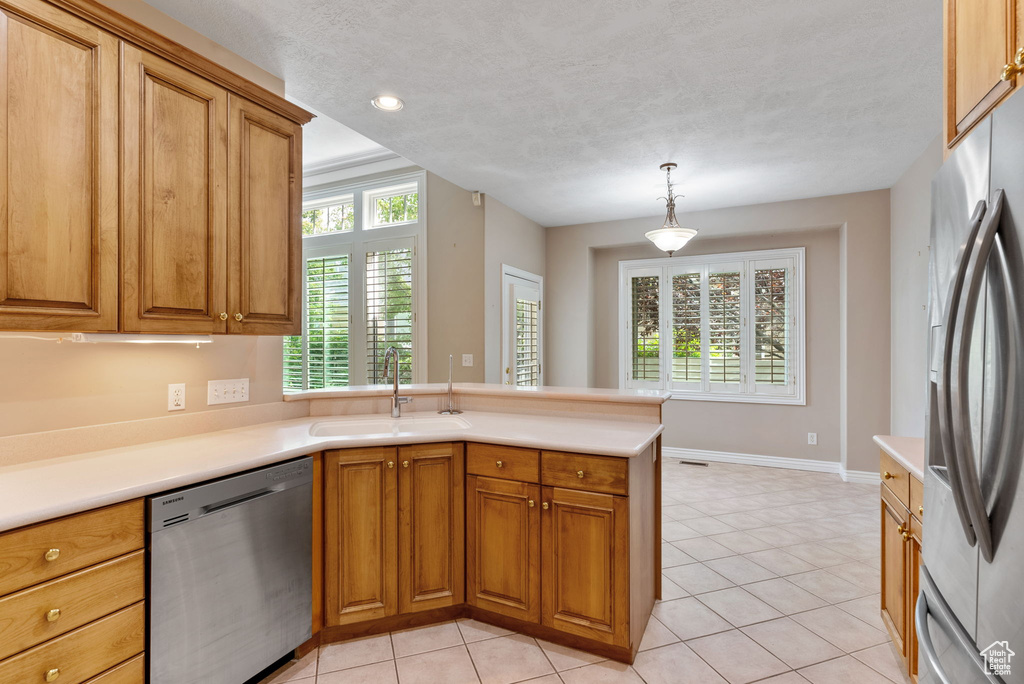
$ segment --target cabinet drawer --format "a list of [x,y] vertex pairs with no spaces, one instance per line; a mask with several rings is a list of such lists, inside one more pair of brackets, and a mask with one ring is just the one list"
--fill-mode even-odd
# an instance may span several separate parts
[[478,444],[469,444],[467,452],[467,473],[482,476],[536,483],[540,482],[539,473],[540,455],[538,451],[523,448]]
[[139,603],[0,662],[0,682],[44,682],[46,673],[57,669],[56,680],[62,684],[79,684],[142,652],[144,648],[145,611],[143,601]]
[[145,578],[144,552],[140,550],[131,554],[22,591],[0,599],[0,660],[89,623],[143,599]]
[[620,458],[544,451],[541,456],[542,484],[551,486],[624,495],[628,495],[628,459]]
[[911,514],[921,520],[923,520],[923,483],[911,474],[909,479],[910,489],[910,510]]
[[140,499],[0,534],[0,596],[52,579],[142,548],[144,544],[143,503]]
[[145,655],[141,654],[87,681],[86,684],[145,684]]
[[910,477],[908,471],[883,450],[880,454],[880,472],[883,483],[899,500],[905,508],[910,508]]

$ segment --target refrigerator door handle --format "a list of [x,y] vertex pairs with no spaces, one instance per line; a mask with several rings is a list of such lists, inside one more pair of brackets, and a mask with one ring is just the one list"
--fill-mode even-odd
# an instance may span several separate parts
[[[963,653],[967,654],[970,659],[987,680],[993,684],[1004,684],[1001,677],[987,672],[984,661],[978,652],[971,637],[964,629],[955,616],[952,610],[945,602],[926,568],[922,567],[920,572],[921,588],[918,596],[915,614],[915,626],[920,649],[931,669],[942,684],[959,684],[950,680],[943,668],[928,627],[928,615],[944,627],[944,631],[955,639],[955,643]],[[929,596],[934,597],[930,604]]]
[[992,249],[1000,223],[1004,194],[1001,189],[996,191],[990,209],[986,213],[983,223],[975,238],[966,270],[964,291],[959,302],[950,373],[952,429],[954,442],[954,454],[967,508],[978,545],[986,561],[991,562],[993,555],[991,526],[980,484],[973,444],[970,435],[970,400],[968,395],[969,365],[968,361],[972,339],[970,327],[976,317],[978,302]]
[[967,238],[961,246],[947,300],[943,319],[944,325],[941,363],[937,380],[938,416],[941,447],[943,452],[947,475],[958,516],[969,545],[974,547],[976,539],[960,476],[952,425],[952,405],[950,393],[950,376],[954,339],[958,329],[957,315],[967,267],[976,237],[979,231],[987,206],[985,200],[979,200],[973,212]]

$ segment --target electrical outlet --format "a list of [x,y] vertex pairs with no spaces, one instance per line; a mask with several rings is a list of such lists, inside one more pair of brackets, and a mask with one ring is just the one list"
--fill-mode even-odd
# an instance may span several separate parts
[[240,379],[218,380],[212,380],[208,382],[208,405],[245,402],[249,401],[249,378],[242,378]]
[[462,367],[472,367],[474,364],[474,359],[473,354],[462,354]]
[[808,433],[807,441],[808,445],[817,445],[817,433],[810,432],[812,433]]
[[168,384],[168,411],[179,411],[185,409],[186,387],[184,383],[178,384]]

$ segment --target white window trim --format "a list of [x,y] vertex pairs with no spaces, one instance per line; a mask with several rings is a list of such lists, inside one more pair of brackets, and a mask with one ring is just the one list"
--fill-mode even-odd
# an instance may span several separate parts
[[506,368],[510,368],[512,364],[511,358],[514,351],[510,346],[511,332],[508,327],[513,319],[512,309],[514,305],[510,296],[510,286],[518,280],[530,285],[535,285],[539,291],[538,330],[538,361],[539,365],[538,380],[538,386],[544,386],[544,277],[506,264],[501,264],[502,280],[502,315],[500,327],[501,342],[500,371],[500,376],[505,384],[510,384],[510,374],[505,372]]
[[[619,261],[619,307],[618,316],[619,338],[619,388],[666,389],[671,392],[671,398],[679,400],[798,405],[806,405],[805,247],[793,248],[623,261]],[[661,275],[659,303],[671,302],[670,275],[686,272],[702,272],[702,289],[707,287],[707,272],[717,264],[742,262],[741,281],[745,292],[752,287],[752,262],[777,259],[794,259],[796,274],[792,295],[791,310],[795,316],[791,319],[792,365],[796,374],[793,394],[780,395],[767,392],[710,392],[706,376],[701,391],[671,389],[671,355],[661,354],[659,365],[661,382],[629,380],[632,365],[630,325],[631,299],[629,279],[631,275]],[[744,296],[741,314],[745,322],[742,338],[743,357],[748,365],[755,362],[748,350],[752,342],[754,297]],[[668,329],[672,306],[659,305],[660,330]],[[752,368],[745,367],[744,372],[754,377]],[[707,335],[706,327],[702,325],[702,339]],[[702,302],[702,321],[707,316]]]
[[[305,338],[306,266],[307,259],[347,254],[349,258],[350,297],[349,302],[349,337],[365,335],[366,252],[402,246],[411,240],[413,248],[413,361],[412,383],[425,383],[427,375],[427,193],[425,172],[414,172],[353,183],[342,182],[316,186],[304,192],[302,211],[330,206],[352,197],[354,211],[354,230],[303,237],[302,275],[303,333]],[[368,205],[364,197],[397,188],[418,192],[418,220],[372,227],[363,221]],[[349,378],[350,386],[370,381],[366,375],[366,339],[361,339],[361,348],[358,355],[349,347]],[[359,298],[351,297],[354,282],[359,282]],[[306,363],[307,345],[303,342],[303,369]],[[306,390],[285,390],[295,393]]]

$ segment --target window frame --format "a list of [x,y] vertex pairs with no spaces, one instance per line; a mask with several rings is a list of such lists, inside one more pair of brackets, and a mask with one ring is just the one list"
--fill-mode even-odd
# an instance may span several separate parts
[[[685,400],[794,405],[806,405],[805,280],[805,247],[620,261],[618,311],[619,342],[618,367],[619,387],[630,389],[660,389],[670,391],[672,399]],[[700,273],[701,303],[701,350],[708,350],[708,274],[737,268],[740,273],[740,343],[741,381],[735,388],[711,386],[708,371],[710,359],[702,361],[700,389],[693,388],[699,383],[673,383],[672,378],[673,316],[672,295],[672,278],[677,275]],[[790,383],[781,386],[756,383],[756,341],[754,271],[780,263],[792,264],[793,271],[788,318],[789,331]],[[632,277],[659,274],[659,381],[637,381],[632,379]]]
[[[426,172],[420,171],[368,180],[319,185],[304,191],[302,211],[336,205],[344,198],[352,197],[354,220],[353,230],[332,232],[302,237],[302,337],[303,388],[284,388],[285,393],[308,392],[307,357],[307,261],[311,259],[348,255],[349,303],[349,387],[373,384],[367,374],[366,311],[366,253],[386,249],[411,247],[413,252],[412,337],[412,383],[425,383],[427,375],[427,202]],[[372,214],[367,213],[372,196],[390,192],[397,188],[418,193],[418,220],[372,226]]]

